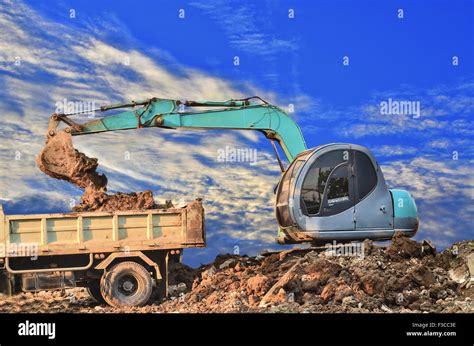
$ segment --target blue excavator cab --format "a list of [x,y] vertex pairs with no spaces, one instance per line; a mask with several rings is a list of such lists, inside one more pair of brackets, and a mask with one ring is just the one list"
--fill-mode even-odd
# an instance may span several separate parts
[[414,200],[406,190],[388,189],[381,169],[371,152],[366,148],[355,144],[333,143],[307,150],[299,154],[284,173],[277,188],[276,205],[276,215],[280,228],[278,243],[295,243],[308,242],[349,241],[366,239],[381,240],[391,239],[395,231],[401,231],[412,237],[418,229],[418,216]]

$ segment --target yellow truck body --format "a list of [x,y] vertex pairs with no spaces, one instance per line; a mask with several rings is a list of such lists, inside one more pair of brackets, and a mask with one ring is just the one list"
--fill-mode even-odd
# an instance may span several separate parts
[[[130,278],[126,288],[133,287],[133,283],[149,282],[142,274],[148,272],[152,278],[153,287],[158,287],[162,294],[167,295],[168,262],[172,259],[176,261],[181,259],[183,248],[205,247],[204,214],[201,200],[198,199],[180,208],[106,212],[81,212],[21,215],[5,215],[0,205],[0,292],[12,294],[19,290],[25,291],[47,289],[64,288],[66,282],[88,287],[92,296],[99,301],[106,290],[101,290],[101,285],[110,288],[114,283],[104,282],[115,277],[108,272],[123,270]],[[122,301],[115,299],[120,293],[119,287],[114,291],[109,290],[109,297],[105,299],[110,305],[143,305],[140,299],[132,299],[134,295],[124,295]],[[138,293],[146,298],[150,287],[137,287]],[[117,269],[122,262],[127,262]],[[144,267],[136,269],[137,265]]]
[[155,249],[165,249],[195,247],[201,247],[205,244],[202,206],[199,201],[195,201],[185,207],[179,208],[132,211],[104,212],[89,212],[23,215],[5,215],[0,208],[0,241],[7,248],[20,250],[28,245],[38,245],[38,255],[51,255],[82,254],[92,252],[139,251]]

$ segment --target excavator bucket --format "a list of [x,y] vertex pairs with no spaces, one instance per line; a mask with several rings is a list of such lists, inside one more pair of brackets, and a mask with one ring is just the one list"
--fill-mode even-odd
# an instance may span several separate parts
[[90,158],[76,150],[73,145],[71,134],[65,130],[54,132],[54,135],[49,135],[45,146],[37,157],[36,162],[41,171],[54,178],[68,181],[82,188],[86,188],[91,187],[95,190],[105,189],[107,182],[107,178],[103,175],[96,172],[98,162],[96,158]]

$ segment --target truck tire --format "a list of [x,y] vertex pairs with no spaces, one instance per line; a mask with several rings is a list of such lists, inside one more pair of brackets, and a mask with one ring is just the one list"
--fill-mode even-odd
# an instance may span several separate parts
[[102,295],[100,285],[100,280],[95,280],[88,283],[87,290],[90,296],[97,302],[101,304],[105,304],[106,302]]
[[115,265],[102,276],[100,283],[100,290],[105,301],[110,305],[115,307],[142,306],[146,304],[150,299],[153,289],[153,283],[149,272],[141,265],[135,262],[127,261]]

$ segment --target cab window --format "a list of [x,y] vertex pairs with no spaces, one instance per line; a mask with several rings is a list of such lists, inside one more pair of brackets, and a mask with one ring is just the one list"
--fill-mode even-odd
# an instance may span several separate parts
[[377,175],[374,167],[369,157],[365,154],[356,150],[355,155],[355,159],[357,180],[358,190],[357,196],[357,201],[360,201],[368,195],[375,187],[377,183]]
[[301,194],[301,207],[305,215],[311,216],[327,214],[328,211],[320,207],[324,204],[327,210],[331,208],[336,204],[344,204],[343,208],[347,208],[344,202],[349,201],[349,177],[348,170],[350,163],[350,152],[347,150],[336,150],[325,154],[318,158],[311,166],[303,182]]
[[299,171],[300,167],[304,161],[302,160],[298,160],[292,164],[284,174],[279,187],[279,192],[277,195],[277,215],[279,222],[280,226],[287,227],[292,225],[289,211],[288,202],[290,190],[291,185],[296,175]]
[[323,200],[323,204],[319,215],[322,216],[334,215],[347,209],[353,205],[350,195],[349,184],[349,170],[350,166],[349,163],[343,163],[336,167],[330,175],[326,190],[325,196]]

